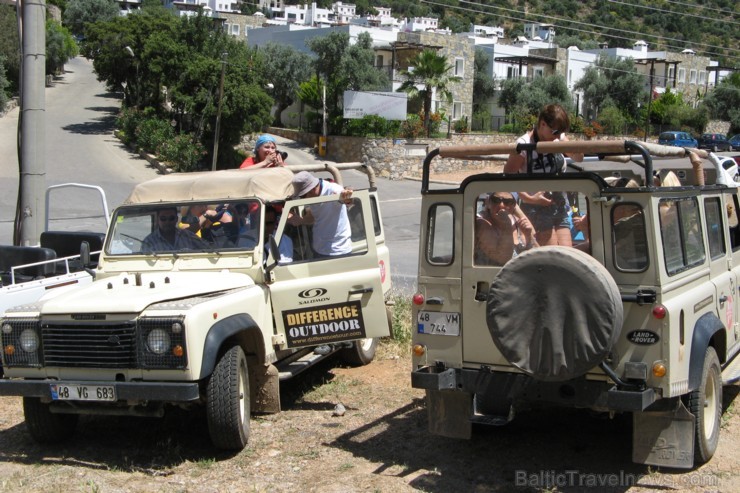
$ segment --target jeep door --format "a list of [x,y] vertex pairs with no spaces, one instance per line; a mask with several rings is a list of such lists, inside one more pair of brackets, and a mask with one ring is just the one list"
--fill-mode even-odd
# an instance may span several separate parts
[[[352,253],[322,258],[311,247],[312,227],[304,225],[297,227],[288,225],[289,214],[302,214],[306,207],[324,202],[337,201],[338,195],[289,201],[285,205],[276,234],[278,242],[283,235],[291,237],[294,246],[293,262],[280,263],[269,272],[270,282],[269,287],[278,342],[290,348],[328,344],[389,335],[381,275],[387,275],[379,257],[375,238],[370,197],[368,190],[358,190],[353,192],[353,202],[347,210],[352,234]],[[268,266],[274,263],[271,254],[266,262]]]
[[[464,191],[463,249],[462,298],[463,320],[467,329],[463,343],[464,362],[509,366],[507,362],[495,346],[486,325],[486,305],[491,284],[507,261],[525,250],[520,246],[533,247],[527,238],[520,236],[521,243],[501,255],[485,254],[486,249],[495,238],[481,235],[481,225],[476,218],[483,213],[486,199],[492,192],[506,192],[505,196],[514,198],[518,202],[520,191],[535,194],[540,191],[548,191],[566,200],[562,207],[570,206],[575,215],[588,215],[597,232],[601,226],[601,211],[590,203],[587,197],[598,196],[599,190],[597,183],[591,180],[549,177],[533,179],[527,178],[502,180],[470,181]],[[592,238],[574,229],[572,233],[572,245],[593,255],[603,262],[603,240],[594,234]],[[537,229],[539,222],[533,217],[527,217]]]

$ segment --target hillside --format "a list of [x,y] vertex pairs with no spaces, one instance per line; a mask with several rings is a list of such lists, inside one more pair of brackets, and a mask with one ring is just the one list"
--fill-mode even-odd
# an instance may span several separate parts
[[[566,38],[568,46],[574,44],[574,38],[594,46],[598,42],[607,42],[610,47],[631,47],[636,40],[642,39],[649,43],[651,50],[681,51],[689,48],[700,54],[719,61],[722,66],[740,67],[740,38],[737,34],[740,23],[740,3],[735,0],[706,0],[700,4],[695,0],[560,0],[555,1],[535,0],[383,0],[377,5],[390,6],[395,17],[432,16],[439,18],[441,27],[447,27],[456,32],[468,31],[470,23],[505,27],[507,38],[523,34],[523,23],[528,22],[544,22],[556,25],[557,40]],[[354,2],[360,11],[366,1]]]

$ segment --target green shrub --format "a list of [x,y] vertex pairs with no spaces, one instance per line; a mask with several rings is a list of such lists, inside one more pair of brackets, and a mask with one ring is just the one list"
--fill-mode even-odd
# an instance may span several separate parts
[[137,146],[146,151],[152,153],[157,151],[161,144],[175,137],[174,130],[168,121],[153,117],[155,118],[147,118],[140,122],[135,132],[135,137]]
[[456,133],[468,133],[470,130],[467,116],[463,116],[454,122],[453,128]]
[[417,114],[409,114],[406,120],[401,123],[400,131],[400,135],[405,138],[416,138],[421,137],[425,135],[425,131],[422,118]]
[[344,128],[346,135],[366,137],[372,136],[377,137],[391,137],[397,134],[400,128],[400,122],[388,120],[377,115],[367,115],[360,119],[346,119]]
[[198,169],[199,165],[208,153],[200,142],[194,141],[192,135],[186,134],[180,134],[162,142],[157,149],[157,155],[164,161],[170,164],[175,171],[182,172],[192,171]]
[[501,126],[498,131],[500,133],[515,133],[514,124],[508,123]]
[[135,142],[136,136],[136,130],[143,117],[143,113],[135,108],[123,107],[118,116],[116,122],[116,126],[122,133],[121,137],[125,144],[129,144]]

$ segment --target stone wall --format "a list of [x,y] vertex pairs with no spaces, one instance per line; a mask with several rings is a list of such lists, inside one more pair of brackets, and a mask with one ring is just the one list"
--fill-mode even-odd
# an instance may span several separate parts
[[[372,167],[377,175],[393,179],[400,179],[412,177],[421,177],[423,161],[427,154],[434,149],[445,146],[475,145],[509,143],[513,143],[519,135],[507,134],[453,134],[449,138],[411,139],[393,138],[371,139],[359,137],[329,136],[327,140],[327,159],[336,162],[359,162]],[[463,170],[482,169],[490,166],[491,162],[454,159],[436,159],[433,163],[433,171],[437,173],[445,173]],[[271,127],[266,132],[301,142],[318,150],[318,134]],[[625,139],[617,136],[598,136],[599,140]],[[569,138],[575,140],[584,139],[584,136],[569,134]],[[496,156],[500,163],[506,159],[506,155]],[[251,149],[254,140],[250,144],[245,140],[247,149]]]

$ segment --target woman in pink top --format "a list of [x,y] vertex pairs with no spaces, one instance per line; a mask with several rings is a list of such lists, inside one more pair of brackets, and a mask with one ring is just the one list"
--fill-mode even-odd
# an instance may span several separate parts
[[284,166],[284,162],[282,156],[277,150],[275,137],[265,134],[259,137],[255,143],[254,156],[248,158],[240,165],[240,169],[253,168],[262,168],[278,166]]

